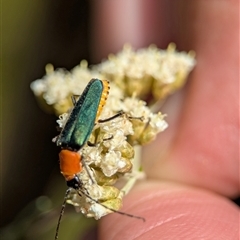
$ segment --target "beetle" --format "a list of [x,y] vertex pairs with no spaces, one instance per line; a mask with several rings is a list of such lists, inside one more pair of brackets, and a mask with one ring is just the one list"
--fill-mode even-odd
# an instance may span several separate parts
[[109,82],[106,80],[92,79],[87,85],[83,92],[77,101],[73,98],[74,106],[65,125],[57,138],[56,145],[62,148],[59,154],[60,166],[60,170],[66,181],[68,188],[66,192],[58,222],[55,236],[55,240],[58,239],[58,235],[61,219],[63,215],[68,195],[72,189],[75,189],[79,196],[85,195],[94,202],[114,212],[127,216],[139,219],[145,221],[145,219],[141,217],[119,211],[106,206],[93,198],[84,190],[83,184],[77,175],[82,171],[82,157],[79,152],[79,151],[87,142],[97,122],[103,122],[108,121],[123,114],[123,111],[107,119],[99,120],[99,117],[106,102],[109,92]]

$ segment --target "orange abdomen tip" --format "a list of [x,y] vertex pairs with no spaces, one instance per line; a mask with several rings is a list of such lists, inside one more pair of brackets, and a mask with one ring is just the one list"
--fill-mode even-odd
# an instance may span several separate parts
[[81,157],[79,153],[64,149],[65,150],[61,150],[59,154],[60,164],[60,170],[66,181],[68,181],[74,178],[74,177],[77,173],[81,172],[82,168],[81,163]]

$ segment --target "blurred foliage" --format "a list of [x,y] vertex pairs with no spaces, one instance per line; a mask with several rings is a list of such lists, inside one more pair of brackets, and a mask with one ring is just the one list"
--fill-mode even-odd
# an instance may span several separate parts
[[[47,196],[41,196],[31,202],[19,212],[12,222],[0,230],[1,239],[8,240],[32,240],[30,239],[40,240],[44,239],[46,240],[50,240],[54,239],[57,224],[60,213],[61,208],[61,204],[60,200],[64,201],[63,200],[64,196],[64,189],[62,188],[57,190],[61,190],[62,194],[57,194],[61,191],[53,191],[56,186],[60,185],[60,181],[56,182],[54,178],[54,182],[50,183],[47,192]],[[67,204],[64,215],[61,222],[59,233],[59,239],[77,239],[81,240],[88,239],[96,239],[95,233],[96,235],[96,221],[93,219],[89,219],[85,217],[79,213],[76,213],[73,207]],[[90,238],[86,236],[91,232]]]
[[[59,172],[58,159],[58,149],[50,140],[57,135],[55,117],[45,114],[39,109],[29,86],[32,81],[43,76],[45,72],[45,65],[50,62],[57,67],[65,66],[70,69],[79,63],[81,59],[88,58],[88,35],[87,31],[88,19],[88,2],[75,0],[71,1],[62,0],[42,1],[38,0],[34,1],[27,0],[19,1],[6,0],[1,2],[2,12],[1,23],[2,27],[1,32],[2,37],[1,51],[1,81],[2,85],[1,98],[1,121],[2,125],[1,132],[1,226],[1,233],[0,238],[5,240],[24,239],[53,239],[60,210],[66,188],[64,180]],[[74,239],[74,236],[84,235],[82,230],[87,229],[93,225],[94,221],[89,222],[74,210],[72,206],[67,206],[66,215],[60,230],[61,239]],[[42,202],[39,209],[39,201]]]

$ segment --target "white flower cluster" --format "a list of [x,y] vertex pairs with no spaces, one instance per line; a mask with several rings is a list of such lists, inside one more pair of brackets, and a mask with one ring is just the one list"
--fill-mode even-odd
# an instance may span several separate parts
[[[116,55],[110,55],[109,59],[89,69],[86,61],[83,61],[70,72],[62,69],[54,70],[51,64],[46,66],[46,76],[32,83],[31,88],[41,104],[52,108],[57,115],[62,114],[57,121],[60,128],[64,128],[66,122],[73,105],[71,99],[71,95],[80,95],[91,78],[108,79],[110,82],[110,92],[107,100],[99,119],[106,119],[113,116],[122,111],[122,114],[108,121],[103,122],[101,121],[97,122],[89,139],[92,144],[87,144],[80,150],[80,154],[84,162],[82,171],[77,174],[82,183],[83,187],[77,192],[72,190],[67,202],[75,206],[77,210],[89,217],[93,217],[98,219],[112,211],[107,208],[118,210],[122,204],[122,198],[131,188],[136,180],[144,175],[140,172],[140,158],[136,151],[137,147],[153,141],[157,134],[165,130],[168,126],[164,118],[166,116],[160,113],[153,113],[145,100],[150,98],[149,102],[153,103],[166,97],[184,84],[187,76],[195,64],[193,54],[179,53],[175,51],[175,45],[170,44],[166,51],[158,49],[154,46],[136,51],[126,45],[122,51]],[[116,188],[114,184],[122,179],[125,185],[120,189]],[[102,203],[106,208],[96,202]]]
[[145,99],[151,95],[155,101],[162,100],[175,91],[183,86],[188,75],[196,63],[194,56],[194,52],[190,51],[188,54],[184,52],[176,52],[174,43],[170,43],[167,50],[160,50],[153,45],[149,47],[135,51],[127,44],[122,51],[115,55],[110,55],[109,59],[89,69],[86,61],[84,60],[70,72],[63,69],[58,69],[54,71],[53,66],[49,64],[46,67],[46,75],[41,79],[34,81],[30,86],[32,90],[38,98],[42,98],[47,104],[52,106],[54,110],[58,115],[70,108],[71,104],[70,96],[74,95],[78,95],[86,85],[90,79],[94,78],[107,79],[118,86],[123,92],[119,94],[119,89],[114,87],[112,91],[118,91],[113,93],[114,95],[122,94],[122,96],[132,96],[132,94],[141,99]]
[[[80,155],[84,158],[85,167],[81,173],[79,173],[79,177],[83,183],[85,195],[80,193],[83,196],[81,197],[73,190],[68,202],[74,205],[80,211],[88,217],[93,217],[97,219],[109,213],[109,209],[105,208],[88,198],[86,195],[90,196],[94,199],[113,209],[118,210],[121,206],[121,202],[123,194],[113,185],[119,178],[124,179],[126,173],[130,173],[132,168],[134,168],[133,163],[140,165],[140,159],[134,160],[134,145],[141,143],[141,145],[154,139],[158,132],[164,131],[167,126],[164,116],[160,113],[155,114],[150,111],[145,102],[134,97],[122,99],[123,95],[122,91],[114,84],[110,87],[110,92],[116,93],[116,95],[110,94],[101,114],[99,119],[106,119],[113,116],[122,109],[124,111],[121,115],[109,121],[97,123],[89,139],[90,142],[94,143],[93,146],[86,144],[80,151]],[[59,127],[63,128],[68,118],[68,114],[64,113],[57,120]],[[139,174],[137,171],[131,173],[131,178],[138,178]],[[98,181],[99,173],[99,169],[104,180]],[[146,138],[150,133],[151,139]],[[130,139],[134,139],[132,142]]]
[[[106,206],[117,211],[121,207],[122,201],[123,196],[117,188],[113,186],[109,186],[105,185],[101,186],[96,182],[93,184],[89,178],[89,173],[94,180],[95,175],[94,170],[89,167],[88,172],[84,169],[81,173],[78,174],[79,180],[80,178],[84,186],[84,187],[79,194],[73,189],[68,197],[67,202],[75,207],[78,212],[80,211],[83,214],[88,217],[93,217],[97,220],[112,212],[107,208],[103,206]],[[105,205],[98,204],[97,202],[104,204]]]
[[140,98],[150,93],[152,93],[155,100],[163,99],[176,90],[183,86],[189,73],[195,65],[194,52],[190,51],[188,54],[184,52],[177,52],[175,44],[170,43],[167,50],[161,50],[152,44],[149,48],[140,49],[135,52],[129,45],[125,45],[124,50],[115,55],[110,55],[108,59],[100,64],[95,66],[95,69],[105,76],[109,80],[113,81],[129,95],[132,95],[133,89]]
[[144,76],[150,76],[166,84],[174,82],[176,74],[180,71],[190,72],[195,65],[195,61],[193,57],[189,55],[184,52],[175,52],[175,44],[170,44],[167,51],[163,50],[159,50],[156,46],[152,45],[148,48],[140,49],[136,51],[133,50],[130,45],[126,45],[122,51],[115,55],[110,55],[109,59],[96,66],[97,70],[104,74],[111,76],[111,78],[117,78],[122,80],[126,77],[130,79],[139,79],[140,81],[146,77]]
[[75,95],[79,95],[87,84],[90,79],[98,77],[98,78],[102,79],[102,75],[100,73],[96,73],[88,68],[87,63],[84,59],[80,64],[70,71],[70,72],[64,69],[57,69],[54,71],[53,67],[50,63],[46,67],[46,75],[41,79],[36,80],[30,84],[30,88],[38,98],[43,99],[47,105],[53,106],[55,113],[59,115],[67,111],[72,105],[71,96]]

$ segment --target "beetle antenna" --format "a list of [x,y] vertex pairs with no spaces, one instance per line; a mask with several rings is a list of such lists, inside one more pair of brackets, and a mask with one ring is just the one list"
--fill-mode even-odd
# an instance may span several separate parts
[[59,239],[58,238],[58,236],[61,220],[62,218],[65,210],[67,198],[71,190],[71,188],[68,188],[66,191],[64,199],[60,213],[58,221],[56,230],[55,235],[55,240]]
[[84,195],[94,202],[113,212],[116,213],[126,216],[142,220],[144,222],[145,222],[145,218],[138,216],[130,214],[116,210],[105,205],[101,203],[97,200],[92,198],[89,194],[85,193],[81,188],[76,189],[77,192],[80,197],[82,197],[81,193],[82,194]]

